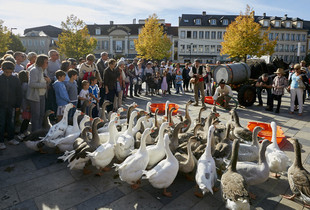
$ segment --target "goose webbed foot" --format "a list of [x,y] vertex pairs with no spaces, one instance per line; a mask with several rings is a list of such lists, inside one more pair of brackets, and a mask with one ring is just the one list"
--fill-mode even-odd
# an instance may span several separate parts
[[212,187],[212,189],[214,193],[220,190],[218,189],[220,188],[215,187]]
[[309,204],[305,204],[305,202],[303,206],[310,209],[310,205]]
[[111,168],[109,167],[104,167],[102,170],[105,172],[107,172],[111,170]]
[[282,176],[280,174],[276,173],[272,173],[272,176],[276,178],[280,178]]
[[92,171],[88,169],[84,168],[83,170],[83,174],[86,175],[91,173]]
[[171,192],[167,192],[166,188],[164,188],[163,195],[165,195],[167,197],[172,197],[172,193]]
[[293,199],[297,196],[294,194],[292,195],[281,195],[282,197],[287,199],[290,200],[295,200]]
[[41,148],[39,148],[39,153],[43,154],[47,154],[47,151],[45,151]]
[[188,174],[185,174],[185,178],[189,181],[194,181],[193,177]]
[[141,186],[137,183],[136,183],[132,185],[131,184],[131,188],[135,190],[139,188]]

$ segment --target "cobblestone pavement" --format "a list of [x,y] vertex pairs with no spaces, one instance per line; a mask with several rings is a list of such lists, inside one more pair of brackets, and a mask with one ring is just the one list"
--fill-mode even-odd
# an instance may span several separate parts
[[[202,198],[194,197],[195,181],[189,181],[179,174],[174,182],[168,189],[173,194],[172,198],[164,197],[159,190],[152,187],[146,180],[142,180],[142,187],[133,191],[128,184],[121,182],[114,170],[104,173],[103,177],[98,177],[93,174],[85,175],[80,171],[70,171],[65,164],[57,161],[59,154],[55,154],[53,150],[48,150],[48,154],[40,154],[29,149],[23,144],[16,146],[8,145],[6,150],[0,151],[0,209],[7,209],[113,209],[225,209],[225,204],[222,199],[220,190],[213,194],[207,194]],[[283,105],[278,115],[265,111],[263,107],[257,107],[256,103],[251,107],[238,109],[241,125],[246,126],[249,121],[267,122],[276,121],[282,128],[287,138],[292,137],[298,138],[302,145],[302,160],[305,168],[310,172],[310,112],[309,99],[305,102],[303,117],[288,114],[289,96],[287,92],[283,99]],[[270,178],[265,183],[249,188],[258,197],[252,202],[251,209],[305,209],[300,201],[293,202],[282,198],[280,194],[290,193],[286,173],[280,179]],[[180,105],[179,112],[184,114],[185,102],[194,97],[191,92],[184,95],[169,95],[165,97],[157,96],[144,96],[132,99],[128,98],[123,105],[127,106],[134,101],[138,103],[140,108],[144,108],[147,102],[163,102],[169,100]],[[294,161],[293,145],[285,139],[280,146],[288,155]],[[219,108],[220,119],[224,124],[229,118],[228,111]],[[199,107],[189,106],[190,114],[194,119],[198,115]],[[202,115],[207,116],[210,109]],[[266,102],[266,94],[263,99]]]

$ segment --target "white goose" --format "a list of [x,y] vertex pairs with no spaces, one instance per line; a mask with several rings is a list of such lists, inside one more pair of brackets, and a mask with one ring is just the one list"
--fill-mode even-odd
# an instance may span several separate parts
[[[154,118],[150,119],[145,119],[142,123],[144,127],[144,129],[148,128],[152,128],[154,124]],[[148,113],[146,114],[151,114],[150,107],[152,103],[150,102],[148,102],[146,106],[146,110],[144,110]]]
[[48,146],[53,147],[54,144],[52,142],[53,140],[58,138],[64,136],[65,133],[68,126],[68,113],[70,109],[74,107],[75,106],[71,103],[70,103],[66,105],[63,116],[62,120],[56,124],[52,126],[47,134],[41,141],[42,141]]
[[170,100],[166,101],[165,106],[165,113],[162,117],[158,119],[158,122],[161,126],[162,123],[167,122],[168,118],[168,114],[170,101],[168,101]]
[[163,188],[164,190],[163,194],[168,197],[172,196],[171,192],[167,192],[166,189],[167,188],[172,184],[178,172],[179,168],[178,160],[176,159],[170,150],[169,143],[170,143],[169,136],[168,134],[165,134],[164,139],[165,150],[166,154],[166,158],[158,163],[154,168],[148,171],[143,171],[143,175],[144,173],[145,177],[142,177],[148,179],[152,186],[156,188],[161,189]]
[[149,161],[147,166],[147,170],[151,168],[165,157],[166,151],[165,153],[164,135],[164,130],[168,128],[169,127],[169,123],[167,121],[160,126],[159,133],[158,137],[159,137],[156,145],[153,145],[147,146],[148,155],[149,157]]
[[134,148],[134,139],[132,131],[133,125],[133,121],[134,119],[137,115],[137,111],[133,111],[131,114],[130,118],[129,125],[128,129],[116,139],[115,151],[115,155],[118,160],[120,161],[124,160],[127,156],[129,156],[131,152]]
[[150,134],[151,130],[152,129],[148,128],[143,132],[140,147],[137,152],[133,154],[126,158],[124,162],[120,164],[114,164],[114,165],[119,173],[119,176],[121,180],[126,182],[131,185],[132,189],[136,189],[140,186],[139,185],[138,183],[143,173],[143,170],[145,170],[149,160],[146,148],[145,139],[146,141],[146,136]]
[[[87,152],[87,156],[91,159],[92,163],[93,166],[97,167],[100,171],[98,174],[101,175],[101,171],[102,170],[106,171],[110,169],[106,168],[106,166],[111,162],[115,154],[114,151],[114,139],[112,135],[111,136],[110,134],[109,141],[105,143],[100,145],[94,152]],[[113,128],[117,122],[118,121],[118,117],[117,117],[113,119],[115,120],[110,121],[109,124],[109,132],[111,133],[113,132]]]
[[80,128],[79,127],[78,120],[78,116],[83,115],[83,114],[80,110],[76,110],[73,117],[73,123],[72,127],[70,124],[67,128],[65,134],[65,136],[67,136],[71,134],[78,133],[76,132],[81,132]]
[[197,166],[196,177],[195,175],[196,182],[199,188],[201,189],[202,193],[195,193],[196,196],[201,197],[207,192],[211,192],[213,194],[213,188],[215,183],[217,179],[216,169],[215,162],[211,154],[211,140],[215,129],[213,125],[212,124],[209,128],[208,133],[208,137],[207,146],[204,153],[203,153],[198,161]]
[[275,122],[271,122],[272,134],[272,144],[269,145],[266,150],[266,156],[267,162],[269,166],[270,171],[273,172],[275,177],[280,177],[280,175],[278,175],[278,173],[286,171],[289,166],[290,161],[287,155],[282,151],[280,149],[277,143],[276,132],[277,134],[277,126]]

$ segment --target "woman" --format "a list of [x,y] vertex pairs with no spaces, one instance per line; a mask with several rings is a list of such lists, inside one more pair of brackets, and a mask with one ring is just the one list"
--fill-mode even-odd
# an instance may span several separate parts
[[102,79],[99,72],[97,68],[97,66],[94,62],[95,60],[95,56],[92,54],[90,54],[86,56],[86,62],[81,64],[79,71],[79,77],[80,81],[85,80],[90,80],[88,79],[92,76],[95,76],[100,84],[102,83]]
[[30,70],[30,69],[34,64],[37,58],[37,54],[34,52],[29,52],[27,56],[29,61],[29,62],[26,66],[26,70]]
[[[144,70],[143,65],[143,61],[141,60],[139,60],[137,64],[136,70],[135,71],[137,78],[138,94],[142,95],[141,94],[142,88],[142,82]],[[135,96],[137,96],[136,94],[135,92]]]
[[[284,70],[280,68],[278,68],[276,72],[274,73],[278,75],[274,78],[272,86],[273,88],[273,99],[276,99],[278,102],[277,107],[275,113],[279,113],[280,108],[281,104],[282,95],[284,95],[284,90],[287,86],[287,80],[285,76],[284,75]],[[271,100],[271,109],[273,109],[273,100]]]
[[303,92],[304,90],[299,84],[303,83],[303,79],[301,73],[301,67],[299,64],[295,64],[294,67],[295,73],[293,73],[290,77],[290,85],[288,88],[288,90],[291,94],[291,99],[290,103],[291,105],[290,110],[290,114],[293,114],[294,112],[294,107],[296,96],[297,94],[297,98],[299,107],[299,116],[302,116],[303,106]]
[[212,84],[212,77],[211,68],[208,63],[207,65],[206,63],[206,73],[205,78],[204,76],[206,86],[206,90],[205,92],[207,96],[212,96],[211,86]]
[[[134,90],[135,96],[136,96],[140,97],[139,96],[137,93],[137,87],[138,89],[136,82],[136,81],[134,82],[135,79],[136,80],[135,68],[134,64],[130,64],[128,67],[128,71],[127,72],[129,77],[130,83],[130,97],[133,98],[133,92]],[[132,89],[136,88],[135,89],[135,90]]]
[[190,79],[189,72],[190,72],[189,63],[185,63],[185,66],[182,72],[183,82],[183,88],[185,92],[186,92],[190,91],[188,89]]
[[[117,71],[115,70],[116,62],[114,59],[110,59],[108,62],[108,67],[109,68],[105,69],[103,77],[104,77],[104,82],[106,98],[112,103],[114,103],[114,99],[116,94],[117,89],[116,85],[117,79],[119,76],[119,71]],[[113,104],[107,106],[107,113],[108,113],[113,110]]]
[[47,88],[48,83],[52,82],[51,81],[48,77],[44,75],[44,71],[48,66],[48,56],[44,55],[39,55],[37,58],[34,66],[30,71],[28,86],[26,97],[29,102],[32,116],[31,121],[32,127],[32,131],[39,130],[42,126],[43,119],[45,110],[45,96]]
[[122,101],[123,91],[125,87],[124,74],[125,76],[124,70],[125,66],[125,62],[123,60],[119,60],[117,64],[116,71],[118,71],[117,84],[117,91],[116,96],[114,100],[114,110],[116,110],[121,107],[122,103]]

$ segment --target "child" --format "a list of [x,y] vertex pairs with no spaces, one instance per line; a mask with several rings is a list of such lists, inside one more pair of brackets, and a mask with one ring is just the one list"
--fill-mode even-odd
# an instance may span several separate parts
[[29,72],[24,70],[21,70],[18,75],[20,82],[22,90],[22,98],[21,111],[23,120],[21,126],[20,130],[20,134],[18,136],[19,139],[23,139],[26,135],[31,116],[30,110],[30,106],[26,98],[26,95],[28,87],[28,80]]
[[158,70],[155,75],[154,81],[155,85],[156,83],[155,94],[159,95],[159,90],[161,87],[161,80],[160,73]]
[[166,94],[167,88],[168,90],[167,77],[167,71],[164,71],[161,85],[162,93],[163,96],[167,95]]
[[98,81],[96,77],[92,76],[91,78],[90,76],[90,85],[88,91],[89,89],[89,94],[92,99],[91,102],[97,106],[93,109],[92,113],[92,117],[98,117],[98,110],[97,105],[99,102],[99,98],[98,98],[100,90],[99,89],[98,84],[97,86],[97,81]]
[[14,115],[15,111],[18,110],[21,104],[22,97],[21,94],[21,87],[18,78],[12,75],[15,67],[11,61],[3,61],[2,66],[3,73],[0,77],[0,120],[0,149],[6,149],[4,142],[4,133],[6,128],[8,134],[9,144],[16,145],[20,143],[14,139]]
[[177,88],[176,94],[179,94],[179,89],[181,90],[184,95],[184,92],[182,86],[182,80],[183,82],[182,74],[180,70],[178,70],[177,73],[175,80],[176,84],[176,90]]
[[80,100],[80,104],[84,104],[82,103],[86,100],[89,100],[90,96],[89,98],[89,82],[87,80],[83,80],[81,84],[82,86],[82,88],[79,94],[79,95],[78,99]]
[[[69,96],[70,102],[71,103],[76,106],[77,106],[78,100],[78,92],[76,80],[78,76],[78,72],[76,70],[72,69],[71,68],[68,72],[69,81],[65,84],[66,86],[67,91]],[[72,118],[75,112],[76,108],[72,108],[69,112],[69,118]]]
[[56,99],[56,103],[58,107],[57,110],[57,118],[59,122],[62,119],[65,107],[70,101],[68,93],[65,86],[64,82],[66,78],[66,74],[65,72],[61,70],[57,70],[55,74],[57,79],[53,84],[54,92],[55,90]]

